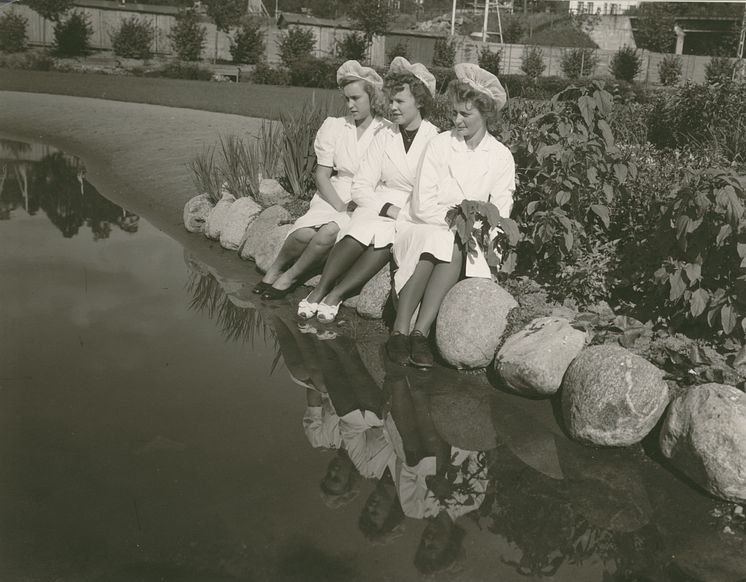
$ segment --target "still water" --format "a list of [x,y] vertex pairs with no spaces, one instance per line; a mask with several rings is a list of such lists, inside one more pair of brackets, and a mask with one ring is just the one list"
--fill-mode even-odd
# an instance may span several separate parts
[[329,330],[296,323],[289,306],[258,305],[249,291],[258,278],[247,264],[246,280],[228,280],[141,218],[109,202],[86,181],[83,163],[47,146],[2,140],[0,178],[0,581],[205,581],[220,580],[295,581],[420,580],[428,572],[437,580],[492,581],[737,581],[746,577],[746,545],[741,522],[723,520],[728,509],[695,490],[638,450],[600,451],[578,446],[563,436],[549,402],[530,401],[498,392],[483,378],[442,370],[422,373],[386,365],[380,339],[359,322]]

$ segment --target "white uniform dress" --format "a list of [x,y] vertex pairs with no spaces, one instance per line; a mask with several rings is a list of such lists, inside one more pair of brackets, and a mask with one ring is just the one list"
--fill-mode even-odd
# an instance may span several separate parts
[[303,419],[303,429],[309,442],[313,448],[332,449],[339,449],[342,445],[343,440],[340,428],[340,419],[336,412],[330,399],[327,394],[322,394],[322,406],[308,406],[305,411]]
[[396,455],[384,432],[383,423],[377,415],[370,411],[354,410],[340,418],[339,427],[343,444],[351,460],[362,477],[370,479],[379,479],[387,467],[394,471]]
[[[375,118],[358,139],[356,126],[352,116],[346,117],[328,117],[320,127],[315,138],[314,147],[318,164],[332,168],[337,172],[331,179],[331,184],[342,201],[348,203],[351,199],[350,193],[353,177],[357,171],[361,160],[376,133],[391,123],[380,118]],[[318,192],[312,198],[308,211],[296,221],[288,234],[301,228],[311,227],[316,228],[335,221],[341,229],[346,226],[350,218],[350,213],[346,211],[338,211],[321,197]]]
[[[430,141],[424,154],[413,193],[409,203],[400,214],[396,222],[396,236],[393,248],[393,254],[398,267],[394,280],[396,291],[400,292],[413,273],[422,253],[429,253],[439,261],[450,262],[453,252],[454,234],[446,224],[445,217],[449,209],[459,204],[465,199],[490,202],[495,205],[503,217],[508,217],[512,208],[515,185],[515,165],[509,149],[487,133],[477,147],[471,150],[455,129],[437,136]],[[467,256],[466,277],[490,277],[490,271],[485,258],[478,248],[478,256]]]
[[376,248],[382,248],[393,243],[395,231],[395,220],[379,214],[384,204],[389,203],[403,209],[412,195],[417,170],[428,142],[438,134],[438,129],[430,122],[423,120],[407,153],[405,150],[399,126],[393,125],[378,132],[367,150],[352,184],[351,198],[358,205],[347,227],[341,230],[338,236],[339,241],[345,236],[351,236],[366,246],[371,244]]

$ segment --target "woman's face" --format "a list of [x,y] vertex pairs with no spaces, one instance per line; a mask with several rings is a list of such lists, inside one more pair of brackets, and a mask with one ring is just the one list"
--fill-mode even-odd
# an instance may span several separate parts
[[390,117],[391,121],[405,128],[420,118],[420,111],[417,105],[416,100],[408,84],[405,84],[402,90],[390,95]]
[[455,128],[462,137],[467,140],[486,128],[486,121],[477,107],[470,101],[460,102],[452,103],[451,117]]
[[368,514],[372,522],[377,526],[380,531],[392,508],[396,498],[390,495],[383,487],[377,487],[368,498],[364,509]]
[[343,93],[348,111],[355,121],[365,121],[371,114],[371,108],[369,95],[365,90],[364,81],[356,81],[347,85],[343,89]]
[[324,479],[327,487],[330,491],[337,495],[344,493],[348,489],[348,485],[351,477],[352,471],[351,462],[344,458],[337,456],[328,464],[327,472]]

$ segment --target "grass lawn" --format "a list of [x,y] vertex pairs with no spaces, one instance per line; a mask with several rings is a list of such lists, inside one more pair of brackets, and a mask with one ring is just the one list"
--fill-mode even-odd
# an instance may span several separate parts
[[341,109],[343,104],[336,90],[284,87],[246,83],[229,83],[121,76],[0,69],[0,90],[55,94],[86,97],[178,107],[262,118],[278,118],[278,112],[299,108],[312,99],[328,100],[336,99]]

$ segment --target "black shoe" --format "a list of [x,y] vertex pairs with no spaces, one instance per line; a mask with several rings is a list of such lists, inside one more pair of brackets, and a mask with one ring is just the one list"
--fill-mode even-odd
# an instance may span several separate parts
[[273,286],[269,286],[269,288],[262,293],[261,298],[264,300],[277,300],[285,298],[289,294],[294,290],[294,286],[292,285],[286,289],[278,289]]
[[421,333],[416,331],[410,335],[410,349],[409,362],[416,367],[425,368],[431,368],[434,364],[434,359],[428,343],[428,338]]
[[394,332],[389,337],[386,343],[386,351],[389,359],[395,363],[403,365],[409,362],[410,351],[409,344],[409,336],[398,332]]
[[252,291],[254,294],[258,294],[260,295],[262,294],[272,287],[272,285],[271,284],[260,281],[258,284],[253,287]]

